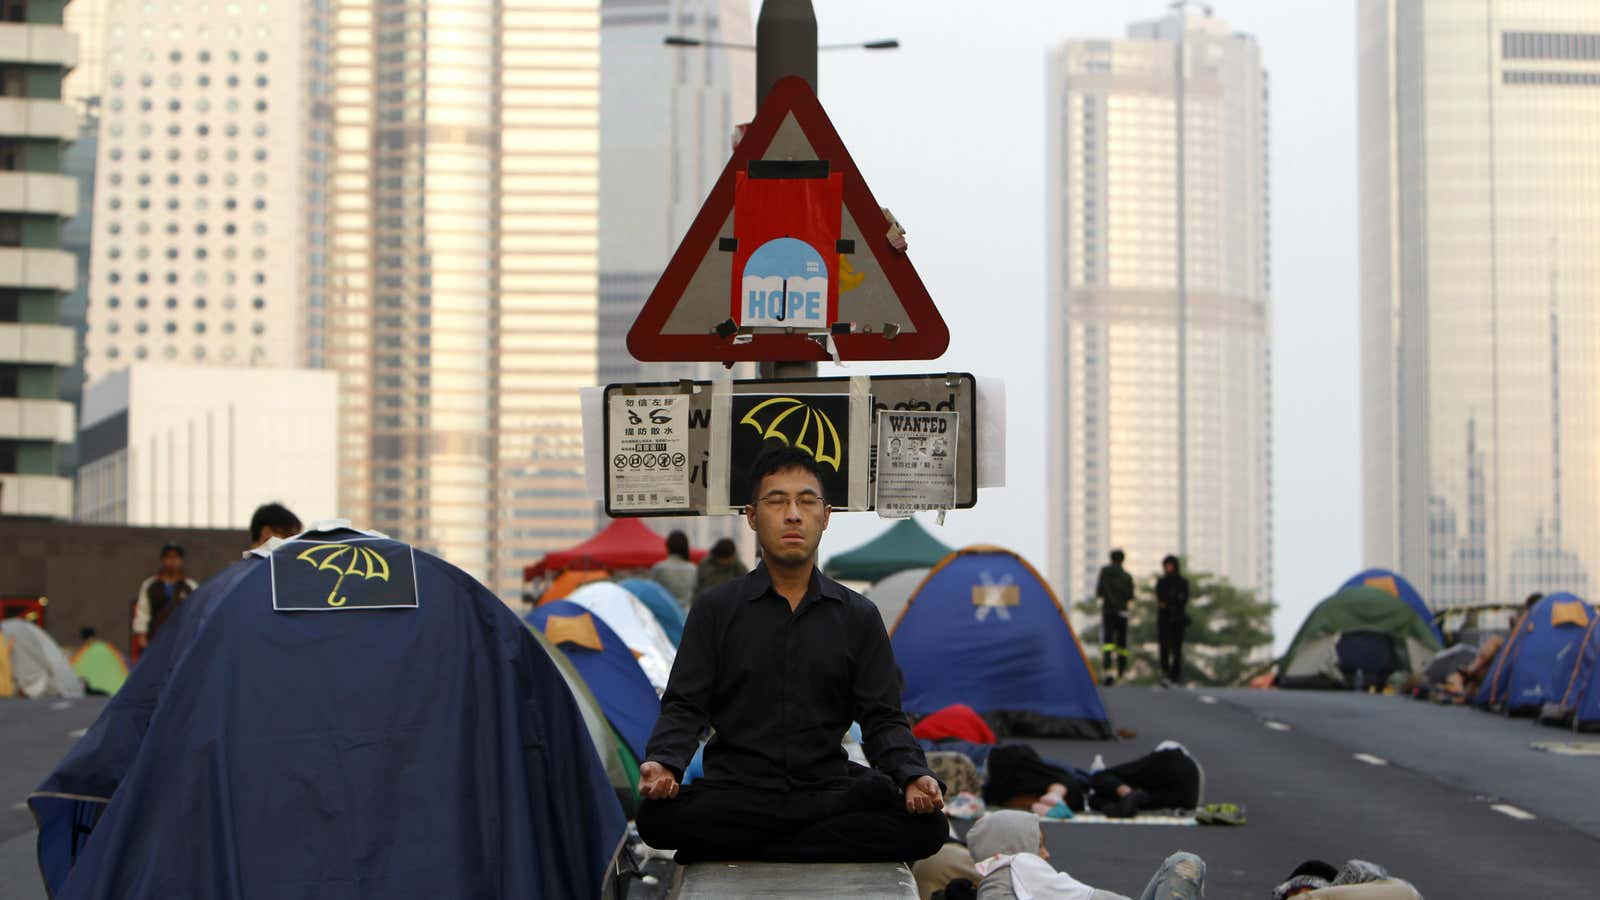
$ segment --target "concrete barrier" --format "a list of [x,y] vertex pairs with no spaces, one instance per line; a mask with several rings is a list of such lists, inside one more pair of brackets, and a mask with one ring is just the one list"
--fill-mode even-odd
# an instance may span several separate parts
[[684,870],[676,897],[685,900],[749,898],[789,898],[848,897],[863,900],[915,900],[917,893],[914,880],[906,865],[894,863],[805,864],[750,862],[732,863],[701,863],[690,865]]

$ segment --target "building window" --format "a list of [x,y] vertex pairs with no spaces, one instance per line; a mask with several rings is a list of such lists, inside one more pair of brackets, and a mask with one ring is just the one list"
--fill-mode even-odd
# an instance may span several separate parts
[[1503,32],[1502,37],[1502,57],[1508,59],[1537,59],[1600,60],[1600,34],[1591,33],[1523,32]]
[[17,98],[26,96],[25,73],[21,66],[7,65],[0,67],[0,96]]
[[1600,86],[1600,72],[1536,71],[1508,70],[1503,73],[1503,83],[1509,85],[1596,86]]

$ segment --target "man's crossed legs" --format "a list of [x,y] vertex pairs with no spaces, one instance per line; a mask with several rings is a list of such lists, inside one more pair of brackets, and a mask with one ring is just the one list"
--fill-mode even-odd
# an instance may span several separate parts
[[785,862],[911,862],[937,853],[948,835],[947,818],[941,813],[915,814],[906,812],[904,795],[883,774],[866,769],[857,777],[828,788],[773,792],[700,781],[683,787],[676,799],[643,801],[636,818],[641,838],[652,847],[677,850],[676,859],[681,864],[711,860],[755,860]]

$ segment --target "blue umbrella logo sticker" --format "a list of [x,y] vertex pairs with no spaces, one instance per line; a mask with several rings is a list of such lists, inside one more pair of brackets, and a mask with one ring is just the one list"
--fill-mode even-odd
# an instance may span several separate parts
[[808,243],[794,238],[785,237],[772,240],[757,248],[747,260],[741,281],[742,297],[741,324],[816,329],[827,329],[828,283],[827,267],[820,253]]

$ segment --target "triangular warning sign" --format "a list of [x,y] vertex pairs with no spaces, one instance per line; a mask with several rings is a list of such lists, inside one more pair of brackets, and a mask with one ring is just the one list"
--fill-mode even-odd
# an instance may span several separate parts
[[906,253],[890,246],[888,222],[810,86],[799,77],[781,79],[769,93],[631,328],[626,342],[633,357],[643,361],[821,361],[829,358],[829,337],[843,360],[935,359],[948,347],[949,331]]

